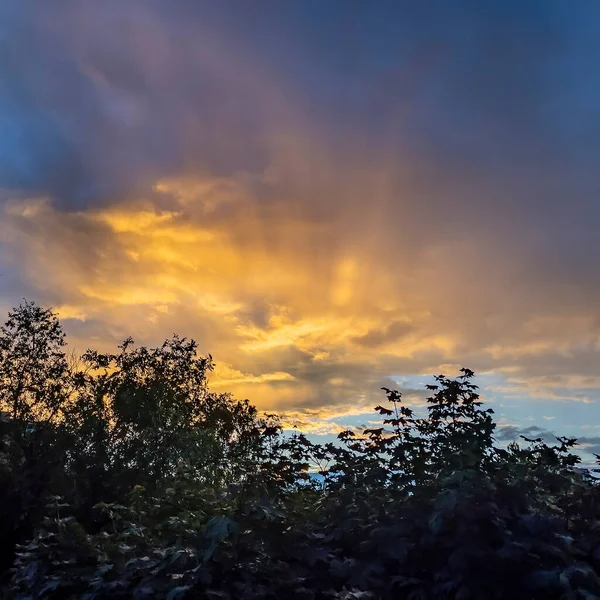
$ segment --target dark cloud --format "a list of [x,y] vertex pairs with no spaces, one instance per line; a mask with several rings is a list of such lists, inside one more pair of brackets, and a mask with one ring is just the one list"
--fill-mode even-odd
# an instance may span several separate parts
[[591,454],[600,454],[600,436],[586,437],[588,436],[583,436],[578,438],[578,444],[584,447],[585,452]]
[[552,432],[535,425],[524,427],[511,425],[507,426],[497,427],[495,436],[498,441],[516,441],[521,442],[523,437],[530,439],[535,439],[540,438],[546,443],[551,444],[557,442],[556,435]]
[[[595,275],[600,257],[597,161],[600,154],[599,4],[584,1],[568,6],[560,0],[423,2],[323,2],[143,1],[4,1],[0,7],[0,284],[2,306],[24,295],[61,308],[80,343],[87,336],[114,341],[135,325],[144,343],[179,330],[198,337],[203,348],[248,376],[285,373],[294,378],[271,380],[280,402],[309,408],[324,404],[367,403],[380,398],[380,384],[396,373],[419,373],[450,364],[486,371],[509,369],[512,378],[583,399],[587,390],[567,390],[573,378],[594,378],[597,366],[600,289]],[[125,211],[132,222],[125,229],[97,216],[108,207]],[[161,211],[174,211],[167,230],[139,225],[149,212],[158,223]]]
[[388,325],[385,329],[375,329],[362,336],[355,337],[353,340],[356,344],[373,348],[377,348],[390,342],[394,342],[400,339],[413,330],[413,326],[411,324],[398,321],[394,321]]
[[[495,436],[498,441],[512,441],[523,442],[522,437],[533,439],[541,438],[542,441],[550,445],[554,445],[558,443],[557,436],[558,434],[543,428],[536,425],[525,427],[521,427],[511,425],[507,426],[497,427]],[[581,451],[589,455],[596,453],[600,453],[600,436],[574,436],[577,440],[576,450]]]
[[[261,149],[250,139],[260,137],[267,109],[275,119],[275,106],[260,103],[256,90],[262,85],[258,73],[248,85],[242,59],[231,61],[216,41],[211,41],[200,17],[192,30],[173,16],[162,16],[151,3],[133,2],[126,5],[110,1],[101,6],[94,3],[62,2],[51,7],[45,3],[9,3],[10,10],[5,10],[7,25],[0,47],[5,59],[0,70],[1,144],[0,180],[4,186],[49,194],[62,204],[82,206],[101,200],[112,200],[132,191],[145,190],[155,177],[182,171],[193,156],[207,168],[232,172],[264,166],[259,159]],[[238,86],[244,86],[244,98],[235,92]]]
[[[477,181],[476,171],[489,180],[538,177],[553,177],[550,159],[574,175],[568,154],[583,136],[588,144],[598,137],[564,114],[571,105],[597,118],[592,100],[583,103],[580,96],[597,97],[595,74],[571,69],[584,54],[599,50],[586,24],[599,18],[600,11],[590,5],[566,8],[558,2],[435,3],[424,9],[414,2],[383,3],[376,12],[363,3],[304,3],[295,6],[264,1],[262,9],[237,3],[177,2],[177,11],[167,2],[56,2],[13,2],[4,3],[0,105],[1,111],[0,179],[5,185],[50,193],[60,201],[80,205],[142,187],[155,176],[198,166],[228,174],[241,170],[261,170],[270,164],[275,147],[264,139],[275,131],[287,134],[308,123],[316,131],[326,129],[337,147],[343,139],[341,158],[400,159],[399,151],[409,147],[414,157],[424,153],[426,166],[433,160],[446,171]],[[503,202],[528,211],[547,206],[547,200],[533,193],[523,206],[522,198],[507,194]],[[433,203],[438,211],[446,206],[441,198]]]
[[[524,427],[510,425],[498,427],[495,433],[496,440],[502,442],[518,442],[522,445],[527,443],[522,438],[534,439],[541,438],[543,442],[551,446],[558,444],[557,436],[558,434],[535,425]],[[568,437],[576,437],[577,443],[571,451],[582,458],[582,466],[589,468],[594,468],[597,466],[594,454],[600,454],[600,436],[573,436],[569,435]]]

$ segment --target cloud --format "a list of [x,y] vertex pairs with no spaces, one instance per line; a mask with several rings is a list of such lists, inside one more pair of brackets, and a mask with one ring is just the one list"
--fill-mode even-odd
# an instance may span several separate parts
[[559,2],[532,2],[524,9],[509,1],[475,8],[441,1],[426,11],[416,3],[384,3],[378,12],[365,5],[266,2],[264,11],[233,3],[136,1],[3,3],[0,19],[0,50],[9,58],[0,68],[0,300],[3,311],[24,296],[58,308],[75,346],[111,346],[133,333],[140,343],[156,343],[175,331],[198,338],[202,352],[211,352],[220,366],[213,382],[266,408],[308,412],[322,406],[355,411],[381,402],[381,387],[395,375],[437,372],[448,365],[504,374],[508,385],[495,392],[529,399],[595,401],[600,387],[597,375],[600,287],[593,276],[600,254],[596,177],[598,82],[593,66],[599,49],[593,25],[600,17],[600,10],[564,9]]
[[600,454],[600,436],[589,437],[583,436],[578,439],[578,443],[585,452],[589,454]]
[[[498,426],[495,435],[496,440],[500,442],[519,442],[521,446],[528,444],[521,437],[531,439],[535,439],[539,438],[545,443],[551,446],[558,444],[557,433],[552,432],[536,425],[525,427],[519,427],[514,425]],[[600,454],[600,436],[574,436],[570,435],[566,437],[576,437],[577,443],[572,450],[573,453],[581,457],[583,465],[594,468],[597,466],[594,454]]]
[[360,345],[376,348],[380,347],[390,342],[394,342],[408,334],[412,329],[412,325],[409,323],[405,323],[398,321],[394,321],[388,325],[385,329],[377,329],[371,330],[367,333],[361,336],[356,337],[353,341]]
[[521,436],[531,439],[541,438],[545,443],[550,444],[556,443],[556,435],[552,432],[535,425],[522,428],[514,425],[509,425],[505,426],[501,426],[497,429],[495,437],[499,441],[516,441],[521,442]]
[[[298,411],[290,410],[281,413],[281,423],[284,429],[296,429],[304,433],[315,435],[336,435],[343,431],[350,430],[357,434],[362,433],[373,414],[366,406],[353,406],[321,407]],[[362,418],[365,424],[348,424],[348,418]]]
[[221,364],[217,366],[216,376],[210,378],[210,383],[212,388],[227,387],[234,385],[241,385],[267,383],[283,381],[295,381],[294,377],[288,373],[283,372],[261,373],[257,375],[244,373],[236,370],[226,365]]

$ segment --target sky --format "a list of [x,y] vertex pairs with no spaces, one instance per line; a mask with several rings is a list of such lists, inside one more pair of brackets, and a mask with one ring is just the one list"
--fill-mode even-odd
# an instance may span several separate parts
[[25,298],[58,310],[74,351],[113,348],[131,334],[139,344],[155,345],[176,332],[198,340],[201,353],[211,353],[218,365],[211,379],[212,388],[248,398],[261,409],[277,411],[320,439],[328,439],[344,427],[370,423],[383,386],[402,388],[408,403],[423,405],[423,385],[432,374],[455,375],[462,366],[475,370],[484,397],[496,411],[500,439],[535,433],[550,439],[552,433],[580,437],[587,452],[600,452],[600,85],[600,4],[595,0],[432,0],[320,1],[167,0],[0,0],[0,316]]

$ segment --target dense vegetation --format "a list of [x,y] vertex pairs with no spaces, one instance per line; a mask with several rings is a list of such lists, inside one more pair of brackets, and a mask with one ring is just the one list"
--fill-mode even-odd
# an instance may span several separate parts
[[206,383],[213,359],[197,356],[195,342],[174,337],[157,349],[138,348],[128,339],[115,355],[89,351],[76,361],[66,355],[64,335],[56,315],[31,303],[16,308],[0,332],[0,511],[0,561],[2,594],[7,598],[253,599],[450,598],[600,598],[600,490],[590,474],[576,467],[579,459],[571,453],[576,440],[560,438],[553,447],[538,439],[502,448],[495,444],[492,411],[482,405],[467,368],[454,380],[440,375],[430,389],[427,418],[419,418],[395,390],[385,390],[387,404],[376,408],[383,420],[380,428],[340,434],[338,444],[313,445],[302,434],[284,435],[276,416],[262,416],[247,402],[210,392]]

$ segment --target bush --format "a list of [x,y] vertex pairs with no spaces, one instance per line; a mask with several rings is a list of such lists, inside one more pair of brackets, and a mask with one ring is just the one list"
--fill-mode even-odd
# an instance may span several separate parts
[[211,357],[198,358],[194,342],[174,337],[157,349],[137,348],[128,339],[114,355],[88,351],[77,364],[67,361],[61,327],[53,314],[26,303],[12,313],[0,339],[0,401],[7,416],[0,422],[0,485],[7,501],[2,504],[4,591],[6,598],[169,598],[288,598],[292,599],[409,598],[600,598],[600,543],[599,496],[596,480],[577,466],[573,439],[559,438],[554,446],[537,439],[503,448],[495,444],[493,411],[483,406],[468,368],[454,379],[439,375],[430,390],[427,415],[418,418],[396,390],[385,390],[388,404],[376,408],[382,418],[381,427],[340,434],[338,444],[314,445],[301,434],[284,435],[276,416],[260,416],[250,404],[209,392],[205,378],[212,365]]

